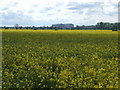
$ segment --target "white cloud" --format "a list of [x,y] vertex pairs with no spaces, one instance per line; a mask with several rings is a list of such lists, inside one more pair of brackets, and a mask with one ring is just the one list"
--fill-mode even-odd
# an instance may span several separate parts
[[[30,25],[31,24],[36,24],[38,25],[41,24],[41,26],[43,21],[43,25],[50,25],[53,23],[66,23],[83,24],[94,24],[100,21],[116,22],[118,18],[117,17],[117,10],[118,0],[80,0],[1,0],[0,3],[0,8],[2,16],[2,20],[3,24],[7,24],[19,23],[25,25],[27,21],[31,21]],[[17,20],[18,16],[21,19]],[[13,13],[15,14],[10,14],[10,12]],[[71,2],[72,4],[72,5],[70,4]],[[21,20],[21,21],[18,20],[22,19]],[[12,15],[14,16],[9,16]],[[12,19],[12,23],[11,21]],[[10,18],[7,18],[8,17]],[[27,20],[24,20],[25,19]]]

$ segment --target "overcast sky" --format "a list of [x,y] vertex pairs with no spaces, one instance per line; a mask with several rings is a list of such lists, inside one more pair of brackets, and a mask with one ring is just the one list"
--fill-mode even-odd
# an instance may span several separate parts
[[0,21],[2,21],[0,24],[5,25],[15,25],[13,24],[25,25],[46,26],[48,25],[49,26],[53,24],[60,23],[72,23],[76,25],[90,25],[95,24],[98,22],[117,22],[118,20],[118,1],[120,0],[0,0],[0,12],[1,16],[0,17]]

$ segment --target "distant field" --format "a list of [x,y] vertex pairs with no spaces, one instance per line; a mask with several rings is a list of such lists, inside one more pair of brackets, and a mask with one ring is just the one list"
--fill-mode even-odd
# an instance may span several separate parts
[[105,30],[57,30],[59,31],[51,30],[6,30],[2,31],[2,58],[3,78],[2,76],[3,82],[2,81],[3,88],[21,88],[25,87],[34,88],[69,88],[73,87],[74,88],[118,88],[118,37],[118,33],[117,31]]

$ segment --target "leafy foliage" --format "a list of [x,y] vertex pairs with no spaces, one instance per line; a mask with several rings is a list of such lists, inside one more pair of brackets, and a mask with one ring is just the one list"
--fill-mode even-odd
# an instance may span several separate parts
[[2,55],[3,55],[2,59],[3,73],[3,83],[2,81],[3,88],[58,88],[118,88],[118,42],[118,32],[106,31],[107,30],[101,31],[93,31],[95,30],[90,31],[86,30],[82,31],[72,30],[73,31],[67,30],[60,30],[56,32],[57,31],[51,30],[47,31],[43,30],[11,30],[13,31],[8,30],[4,30],[3,33],[3,50]]

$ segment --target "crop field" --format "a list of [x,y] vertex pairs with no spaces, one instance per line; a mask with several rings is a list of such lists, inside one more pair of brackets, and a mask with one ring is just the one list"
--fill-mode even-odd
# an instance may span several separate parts
[[3,30],[2,33],[2,87],[5,88],[118,88],[118,37],[118,33],[117,31],[105,30],[56,30],[58,31],[52,30]]

